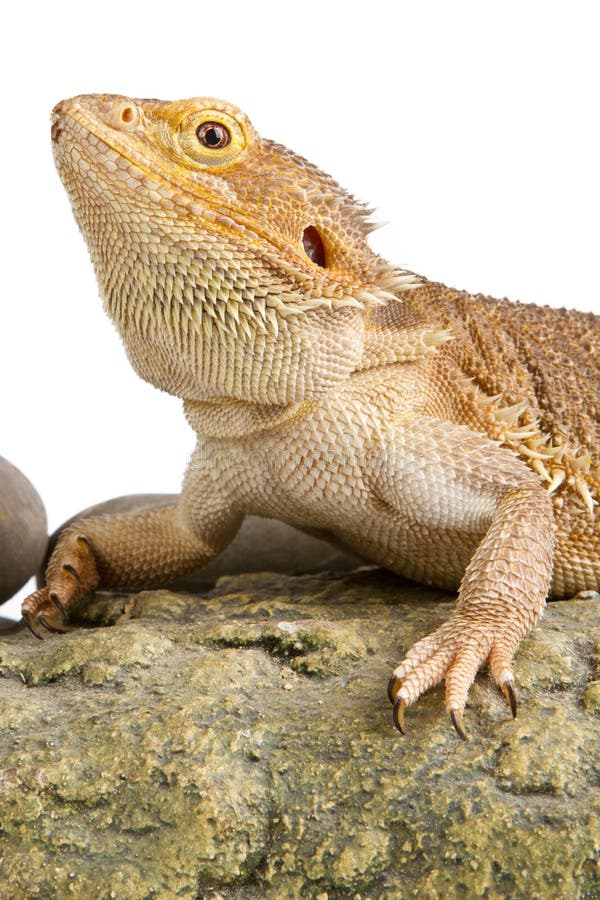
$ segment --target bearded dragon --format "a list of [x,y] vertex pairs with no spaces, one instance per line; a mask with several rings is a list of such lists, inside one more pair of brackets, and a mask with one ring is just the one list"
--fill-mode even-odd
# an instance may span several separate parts
[[485,663],[517,715],[513,657],[520,641],[541,615],[548,593],[557,598],[600,586],[600,530],[595,512],[600,484],[598,425],[600,420],[599,359],[600,319],[593,315],[498,300],[454,290],[387,263],[369,248],[370,212],[323,172],[285,147],[259,136],[244,113],[230,103],[204,98],[167,102],[88,94],[58,103],[51,118],[55,163],[90,251],[105,309],[119,331],[133,367],[142,378],[179,398],[199,440],[176,505],[138,514],[92,518],[64,529],[47,567],[46,585],[23,602],[23,615],[32,631],[63,631],[78,604],[93,589],[134,590],[160,585],[208,562],[231,541],[246,513],[276,518],[335,542],[406,577],[459,592],[456,610],[438,630],[418,641],[393,670],[389,688],[396,726],[403,731],[405,710],[425,691],[445,679],[445,707],[460,737],[466,738],[463,711],[474,676]]

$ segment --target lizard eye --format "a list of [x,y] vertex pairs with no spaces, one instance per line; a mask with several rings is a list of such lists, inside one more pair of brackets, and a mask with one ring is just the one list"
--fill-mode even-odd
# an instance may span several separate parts
[[215,169],[222,171],[235,161],[254,138],[252,126],[240,113],[239,119],[220,108],[204,107],[197,108],[194,104],[189,112],[183,103],[182,115],[173,122],[171,127],[167,121],[166,133],[171,135],[174,150],[184,154],[186,164],[203,169]]
[[201,124],[196,130],[197,137],[200,144],[208,149],[220,149],[228,145],[232,139],[229,130],[221,123],[208,121]]
[[302,238],[304,250],[306,254],[312,262],[321,267],[325,268],[327,264],[325,246],[322,238],[316,227],[312,226],[308,226],[304,230]]

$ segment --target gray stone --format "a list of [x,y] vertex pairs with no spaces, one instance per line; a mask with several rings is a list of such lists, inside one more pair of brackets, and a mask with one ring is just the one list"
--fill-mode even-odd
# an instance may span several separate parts
[[[363,563],[361,559],[322,540],[304,533],[279,521],[249,515],[244,521],[234,540],[219,557],[203,568],[179,580],[172,585],[175,589],[198,590],[211,586],[223,575],[266,571],[293,574],[301,574],[325,571],[350,571]],[[173,494],[139,494],[114,498],[81,511],[66,522],[50,538],[50,549],[54,546],[57,536],[64,527],[75,520],[97,515],[140,512],[173,504],[178,496]]]
[[438,626],[452,609],[452,597],[413,585],[380,570],[295,577],[265,574],[223,577],[212,591],[197,595],[159,591],[123,596],[95,595],[82,613],[82,628],[38,642],[24,631],[0,639],[0,898],[24,898],[234,898],[238,900],[293,898],[475,898],[525,900],[600,897],[600,668],[600,597],[549,604],[543,622],[523,644],[517,658],[519,717],[513,721],[503,696],[482,672],[472,688],[465,718],[470,740],[461,743],[444,715],[442,688],[433,690],[408,711],[406,738],[393,729],[385,688],[391,667],[414,640]]
[[47,543],[47,523],[45,510],[42,501],[32,484],[20,471],[4,458],[0,457],[0,604],[9,599],[36,573],[43,559]]

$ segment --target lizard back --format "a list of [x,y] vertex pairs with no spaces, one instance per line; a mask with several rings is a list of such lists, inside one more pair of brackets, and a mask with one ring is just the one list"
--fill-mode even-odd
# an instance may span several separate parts
[[[443,348],[443,355],[451,358],[476,387],[482,398],[498,398],[489,415],[489,401],[484,410],[486,422],[494,421],[494,407],[514,405],[518,419],[500,415],[501,428],[518,425],[522,428],[537,426],[539,433],[522,441],[508,441],[543,478],[565,488],[573,488],[590,509],[585,486],[593,492],[600,491],[600,354],[600,318],[594,314],[510,301],[456,291],[436,283],[427,283],[416,291],[425,308],[436,310],[444,326],[451,329],[456,338]],[[492,426],[490,436],[499,437]]]

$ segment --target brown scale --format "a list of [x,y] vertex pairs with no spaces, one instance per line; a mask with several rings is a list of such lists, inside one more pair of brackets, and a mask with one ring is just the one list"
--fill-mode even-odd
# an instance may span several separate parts
[[[589,313],[517,303],[456,291],[440,284],[425,281],[402,302],[403,311],[378,314],[383,322],[388,315],[398,328],[403,322],[431,321],[432,316],[451,331],[453,338],[439,352],[433,365],[443,392],[446,385],[445,413],[484,429],[492,437],[499,437],[502,431],[494,427],[494,405],[482,406],[480,399],[495,397],[497,408],[526,401],[527,407],[518,419],[519,427],[538,425],[539,438],[524,440],[523,459],[537,471],[543,471],[541,464],[526,454],[529,444],[545,456],[546,447],[538,442],[547,438],[547,448],[565,446],[564,456],[541,461],[548,472],[557,467],[566,468],[567,476],[560,493],[572,487],[576,494],[582,475],[593,494],[599,489],[600,411],[600,357],[595,349],[600,343],[600,319]],[[466,386],[463,394],[450,372],[456,365],[481,393],[479,401]],[[517,441],[510,447],[518,452]]]

